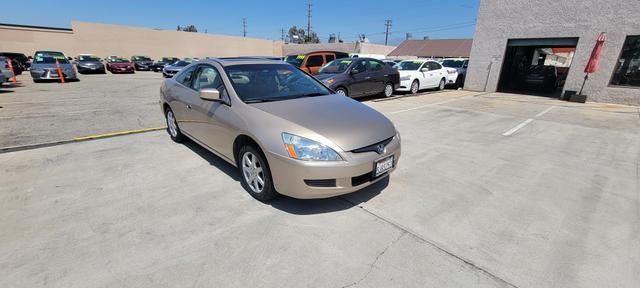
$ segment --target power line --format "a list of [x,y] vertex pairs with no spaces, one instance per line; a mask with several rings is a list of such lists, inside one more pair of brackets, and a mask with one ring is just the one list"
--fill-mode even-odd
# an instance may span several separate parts
[[385,45],[389,44],[388,43],[389,30],[392,25],[392,20],[388,19],[386,20],[385,21],[386,30],[385,35]]
[[306,32],[307,37],[306,42],[308,42],[310,41],[311,29],[311,20],[312,14],[311,16],[312,9],[312,5],[310,1],[307,5],[307,18],[308,22],[307,29],[307,34]]
[[246,37],[247,34],[246,25],[247,27],[246,18],[243,18],[242,21],[243,21],[242,26],[243,24],[243,37]]

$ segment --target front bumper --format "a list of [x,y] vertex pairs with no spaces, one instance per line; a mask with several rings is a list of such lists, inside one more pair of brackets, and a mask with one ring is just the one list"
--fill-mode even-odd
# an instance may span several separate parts
[[151,69],[151,65],[139,64],[135,64],[135,69],[139,71],[150,71]]
[[172,77],[180,71],[168,70],[163,70],[163,76],[167,78],[171,78]]
[[[58,74],[57,69],[46,69],[44,70],[40,70],[36,71],[32,70],[30,71],[31,77],[35,80],[43,80],[56,79],[60,79],[60,75]],[[69,72],[68,70],[67,73],[63,72],[63,75],[65,79],[77,79],[77,75],[76,75],[75,71]]]
[[404,81],[400,81],[400,85],[396,88],[396,91],[410,91],[411,85],[413,81],[411,80],[402,80]]
[[104,66],[77,66],[77,71],[81,73],[102,72],[101,73],[105,71],[105,70]]
[[[281,194],[296,198],[303,199],[326,198],[351,193],[364,188],[388,176],[397,166],[401,153],[401,139],[396,136],[386,147],[386,152],[380,155],[375,152],[356,153],[346,152],[348,161],[322,162],[300,161],[270,152],[266,155],[276,190]],[[375,161],[385,158],[394,155],[394,164],[391,170],[377,177],[373,174]],[[304,180],[311,181],[335,180],[335,185],[330,187],[310,186]]]
[[131,73],[135,72],[134,68],[132,67],[127,68],[121,67],[114,67],[112,66],[110,71],[113,73]]

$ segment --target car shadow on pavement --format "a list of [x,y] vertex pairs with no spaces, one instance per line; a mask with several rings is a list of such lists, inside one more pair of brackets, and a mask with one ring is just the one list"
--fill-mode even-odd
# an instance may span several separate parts
[[297,199],[285,196],[281,196],[269,202],[271,206],[284,212],[296,215],[307,215],[328,213],[346,210],[366,202],[380,194],[389,184],[389,178],[388,176],[373,184],[358,191],[348,194],[325,199]]
[[188,148],[210,163],[210,165],[214,166],[234,180],[238,182],[240,181],[240,174],[237,169],[237,168],[227,162],[213,153],[204,148],[193,141],[187,140],[184,144]]

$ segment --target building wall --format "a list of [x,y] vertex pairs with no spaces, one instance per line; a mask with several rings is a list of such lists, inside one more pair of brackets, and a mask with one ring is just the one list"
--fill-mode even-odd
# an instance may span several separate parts
[[541,38],[580,37],[571,68],[565,86],[565,90],[579,90],[584,78],[583,70],[589,58],[599,32],[607,32],[609,39],[605,44],[599,70],[590,76],[583,93],[587,95],[590,101],[640,105],[640,89],[608,86],[627,35],[640,35],[640,18],[637,13],[640,9],[640,0],[618,0],[614,1],[600,0],[540,0],[536,1],[524,0],[481,0],[476,29],[465,88],[471,90],[492,92],[496,91],[508,39],[523,38]]
[[335,51],[347,53],[376,54],[387,55],[397,47],[393,46],[390,46],[368,43],[319,43],[315,44],[285,44],[283,47],[283,55],[293,55],[304,54],[316,51]]
[[94,54],[100,57],[115,55],[126,57],[134,55],[145,55],[156,59],[163,56],[186,57],[199,57],[252,56],[282,56],[282,43],[278,41],[230,36],[143,28],[104,24],[81,22],[73,22],[71,31],[64,31],[6,26],[0,26],[0,51],[20,52],[32,56],[36,50],[49,50],[60,51],[69,56],[75,56],[82,53]]

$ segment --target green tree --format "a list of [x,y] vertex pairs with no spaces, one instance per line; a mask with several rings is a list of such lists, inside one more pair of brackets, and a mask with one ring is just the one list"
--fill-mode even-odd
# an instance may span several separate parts
[[186,26],[177,26],[177,31],[192,32],[198,32],[196,27],[193,25],[188,25]]
[[290,43],[304,44],[311,43],[320,43],[320,39],[319,38],[315,32],[311,32],[308,36],[304,28],[299,28],[295,25],[290,28],[289,29],[288,34],[288,38]]

